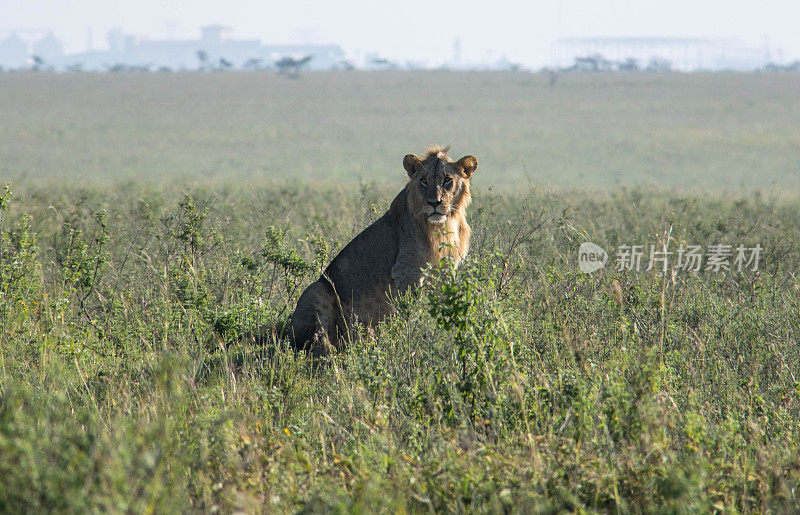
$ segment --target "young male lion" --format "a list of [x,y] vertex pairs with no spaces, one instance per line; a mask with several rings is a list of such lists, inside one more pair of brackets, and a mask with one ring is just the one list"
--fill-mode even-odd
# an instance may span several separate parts
[[410,153],[404,157],[403,165],[409,176],[407,185],[394,199],[387,213],[355,237],[332,261],[319,279],[302,293],[292,317],[289,336],[295,347],[321,353],[328,349],[326,342],[335,348],[341,348],[355,322],[374,325],[391,310],[391,299],[422,283],[422,269],[430,263],[437,264],[442,257],[449,256],[458,264],[468,252],[471,230],[465,219],[465,210],[471,200],[469,179],[477,167],[477,159],[469,154],[455,162],[446,155],[450,147],[433,146],[426,149],[423,158]]

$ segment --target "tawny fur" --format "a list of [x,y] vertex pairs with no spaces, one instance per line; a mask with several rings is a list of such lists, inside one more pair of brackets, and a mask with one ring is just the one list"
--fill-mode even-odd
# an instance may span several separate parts
[[451,257],[457,265],[468,253],[471,231],[464,212],[471,201],[469,179],[477,167],[477,158],[468,155],[456,162],[447,156],[450,147],[431,146],[427,148],[422,158],[410,153],[402,161],[410,179],[405,187],[394,199],[387,213],[359,234],[334,258],[318,281],[310,285],[301,295],[291,321],[289,337],[296,348],[310,349],[316,354],[324,353],[331,348],[341,348],[358,323],[374,326],[392,310],[392,299],[421,284],[422,270],[430,264],[438,264],[442,257]]

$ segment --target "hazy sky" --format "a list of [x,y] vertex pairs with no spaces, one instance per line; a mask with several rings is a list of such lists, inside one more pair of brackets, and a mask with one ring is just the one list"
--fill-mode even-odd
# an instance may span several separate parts
[[94,48],[106,48],[106,31],[115,27],[154,39],[173,37],[177,39],[197,38],[200,26],[217,23],[232,27],[235,37],[259,38],[264,42],[337,42],[352,56],[372,52],[391,58],[437,64],[452,57],[455,39],[460,39],[462,58],[471,61],[502,57],[531,66],[549,64],[551,43],[561,37],[590,36],[649,36],[734,38],[752,46],[770,45],[775,60],[800,59],[800,0],[737,1],[733,0],[557,0],[546,2],[515,2],[504,0],[477,2],[447,0],[442,2],[411,0],[384,3],[366,0],[260,2],[240,0],[213,1],[209,0],[0,0],[0,30],[23,28],[50,28],[74,53],[87,47],[87,27],[91,27]]

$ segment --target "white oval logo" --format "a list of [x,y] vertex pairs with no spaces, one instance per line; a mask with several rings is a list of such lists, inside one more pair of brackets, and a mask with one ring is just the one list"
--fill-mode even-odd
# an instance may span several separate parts
[[599,246],[591,242],[585,242],[580,245],[578,252],[578,261],[579,269],[585,273],[591,273],[604,267],[608,259],[607,253]]

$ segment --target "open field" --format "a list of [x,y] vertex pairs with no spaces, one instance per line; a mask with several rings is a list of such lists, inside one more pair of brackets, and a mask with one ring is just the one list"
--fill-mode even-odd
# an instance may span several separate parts
[[[560,77],[551,91],[546,75],[461,73],[310,73],[296,82],[269,74],[73,75],[0,74],[0,185],[13,180],[0,205],[0,512],[425,512],[792,512],[800,503],[800,280],[800,77],[793,75],[576,75]],[[471,257],[459,271],[398,302],[398,313],[374,333],[359,334],[346,351],[320,363],[286,350],[279,338],[300,292],[348,240],[383,212],[403,183],[402,156],[433,142],[453,143],[453,154],[474,153],[480,161],[469,219],[474,231]],[[673,255],[668,273],[619,271],[611,264],[589,276],[577,270],[577,247],[586,240],[612,252],[622,244],[717,245],[762,246],[758,270],[678,271]]]
[[300,80],[288,80],[267,72],[247,74],[86,74],[82,75],[0,74],[0,178],[34,181],[49,177],[82,178],[106,181],[115,178],[147,179],[179,176],[237,180],[258,180],[328,178],[356,184],[359,180],[395,183],[403,154],[430,143],[453,144],[454,151],[480,156],[482,172],[479,185],[516,188],[519,181],[551,186],[613,188],[626,184],[688,189],[718,188],[735,189],[800,187],[800,97],[800,77],[795,74],[667,74],[561,75],[551,91],[547,75],[488,73],[339,73],[307,74]]

